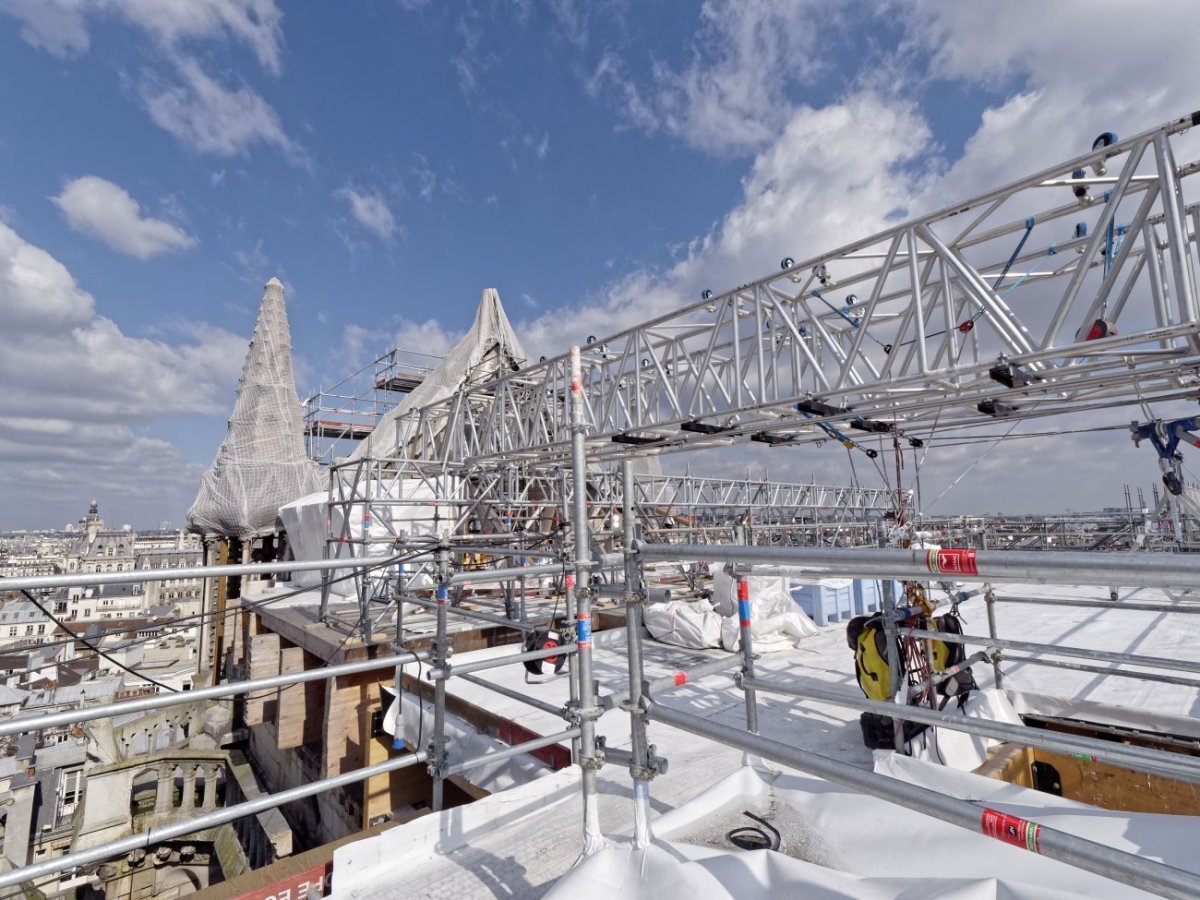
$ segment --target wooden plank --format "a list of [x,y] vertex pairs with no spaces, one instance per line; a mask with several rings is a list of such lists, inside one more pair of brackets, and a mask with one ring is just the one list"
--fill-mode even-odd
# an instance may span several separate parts
[[[279,673],[280,659],[280,640],[278,635],[270,633],[255,636],[250,639],[249,652],[249,678],[253,679],[273,676]],[[248,727],[264,724],[264,710],[267,699],[275,700],[275,691],[257,691],[249,694],[245,703],[245,720]]]
[[[305,704],[305,684],[301,683],[282,688],[278,691],[277,736],[277,745],[280,750],[298,747],[304,743],[305,721],[309,712]],[[304,670],[304,659],[305,651],[300,646],[280,650],[280,675],[299,673]]]

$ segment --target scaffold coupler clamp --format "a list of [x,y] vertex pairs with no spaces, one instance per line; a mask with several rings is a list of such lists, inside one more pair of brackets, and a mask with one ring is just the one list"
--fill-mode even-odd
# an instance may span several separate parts
[[634,778],[643,781],[649,781],[659,774],[665,775],[668,771],[669,763],[667,758],[658,756],[656,744],[649,744],[648,749],[647,759],[645,767],[631,766],[631,772]]

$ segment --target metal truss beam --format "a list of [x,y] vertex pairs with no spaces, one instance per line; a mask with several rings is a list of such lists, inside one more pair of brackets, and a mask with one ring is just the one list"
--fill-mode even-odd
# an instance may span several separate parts
[[[779,272],[583,347],[583,376],[589,460],[598,461],[753,439],[771,445],[828,440],[828,425],[846,429],[855,418],[912,435],[929,434],[939,426],[984,425],[993,419],[1061,414],[1131,402],[1195,396],[1200,384],[1200,323],[1196,279],[1200,204],[1186,205],[1184,187],[1200,163],[1177,164],[1172,144],[1177,135],[1200,122],[1200,113],[1098,149],[991,192],[799,263],[787,259]],[[415,411],[399,425],[413,459],[455,465],[566,461],[569,447],[568,359],[565,354],[460,392],[446,402]],[[822,403],[823,414],[803,416],[795,406],[805,400]]]

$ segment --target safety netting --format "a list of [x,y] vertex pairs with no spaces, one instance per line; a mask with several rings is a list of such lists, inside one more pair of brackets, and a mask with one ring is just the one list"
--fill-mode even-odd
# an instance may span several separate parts
[[318,491],[323,485],[316,465],[305,453],[302,415],[294,380],[290,335],[281,281],[273,278],[267,283],[245,361],[226,435],[210,468],[204,473],[198,495],[186,516],[190,529],[201,533],[248,539],[274,532],[279,508],[300,497]]

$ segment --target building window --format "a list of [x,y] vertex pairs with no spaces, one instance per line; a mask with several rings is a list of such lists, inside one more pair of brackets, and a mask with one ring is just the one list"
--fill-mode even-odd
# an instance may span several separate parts
[[44,623],[37,625],[37,634],[41,635],[45,634],[46,630],[46,625]]
[[9,637],[16,637],[18,632],[17,626],[11,626],[9,629]]
[[26,626],[25,631],[26,636],[32,635],[33,631],[33,625],[31,624]]
[[83,772],[81,768],[62,772],[60,781],[58,811],[56,823],[60,825],[73,814],[82,796],[83,784]]

